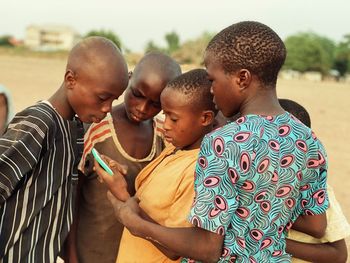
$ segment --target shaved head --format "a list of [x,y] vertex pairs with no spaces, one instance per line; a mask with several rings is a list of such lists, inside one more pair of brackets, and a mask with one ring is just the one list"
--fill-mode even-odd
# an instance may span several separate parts
[[[89,37],[79,42],[71,51],[68,58],[64,80],[60,94],[61,98],[56,100],[56,106],[60,107],[62,115],[71,118],[76,113],[83,122],[98,122],[102,120],[111,109],[113,101],[119,97],[124,91],[128,84],[128,70],[125,60],[117,46],[111,41],[103,37]],[[67,100],[64,106],[64,99]]]
[[181,74],[181,69],[178,63],[172,58],[160,52],[149,52],[144,56],[136,66],[133,73],[133,77],[138,78],[143,78],[149,75],[154,75],[158,77],[161,81],[168,82]]
[[70,70],[74,72],[77,76],[86,76],[90,75],[92,76],[97,73],[102,74],[105,72],[109,72],[111,74],[122,78],[121,82],[127,82],[127,65],[120,51],[116,45],[111,41],[106,38],[102,37],[95,37],[89,37],[79,42],[71,51],[68,58],[66,70]]

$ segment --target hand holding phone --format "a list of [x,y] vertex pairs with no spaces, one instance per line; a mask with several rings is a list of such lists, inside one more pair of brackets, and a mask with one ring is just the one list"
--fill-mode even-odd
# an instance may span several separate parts
[[112,170],[111,169],[101,157],[97,150],[94,147],[91,152],[95,159],[99,164],[108,174],[112,175],[114,174]]

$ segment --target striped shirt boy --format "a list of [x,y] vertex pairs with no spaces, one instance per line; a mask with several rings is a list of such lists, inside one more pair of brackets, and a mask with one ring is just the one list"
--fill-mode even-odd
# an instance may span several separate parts
[[72,121],[64,120],[48,102],[41,102],[17,114],[9,125],[4,135],[0,140],[0,262],[55,262],[58,254],[69,231],[73,215],[74,190],[77,182],[77,165],[80,159],[83,147],[83,130],[82,123],[76,119]]

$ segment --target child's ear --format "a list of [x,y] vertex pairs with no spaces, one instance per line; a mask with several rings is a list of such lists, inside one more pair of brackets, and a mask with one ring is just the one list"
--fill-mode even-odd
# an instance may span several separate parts
[[213,111],[209,110],[205,111],[203,111],[202,114],[201,121],[203,126],[207,126],[212,124],[215,118],[215,115]]
[[252,80],[252,77],[250,71],[246,69],[240,69],[236,74],[236,79],[238,86],[239,84],[240,90],[244,90],[248,87],[249,87]]
[[76,83],[76,76],[74,72],[72,70],[68,69],[65,74],[65,77],[64,78],[67,88],[73,88]]

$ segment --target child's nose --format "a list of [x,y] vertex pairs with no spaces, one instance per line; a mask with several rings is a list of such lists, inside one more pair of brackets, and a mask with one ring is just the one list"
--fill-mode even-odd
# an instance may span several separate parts
[[170,130],[170,128],[169,121],[167,117],[165,117],[164,124],[163,125],[163,129],[166,130]]
[[105,113],[107,113],[111,111],[112,106],[112,102],[106,102],[108,103],[104,103],[102,106],[102,107],[101,111]]
[[147,101],[145,101],[141,102],[138,106],[137,109],[140,113],[145,114],[147,111],[148,105]]

